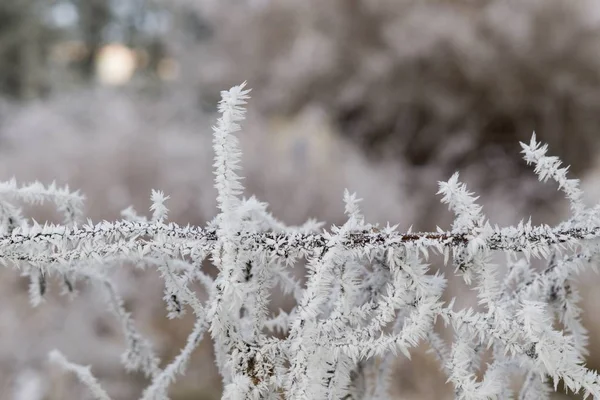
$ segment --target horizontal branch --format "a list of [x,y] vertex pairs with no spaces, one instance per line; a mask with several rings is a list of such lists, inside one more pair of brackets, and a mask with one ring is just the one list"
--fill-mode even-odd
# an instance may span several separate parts
[[[11,235],[0,236],[0,261],[4,263],[22,261],[47,264],[99,258],[137,253],[142,256],[159,252],[163,247],[173,254],[187,254],[201,248],[209,251],[218,241],[217,231],[194,226],[180,226],[174,223],[165,224],[161,223],[119,221],[114,223],[102,222],[95,225],[89,224],[82,227],[57,225],[36,226],[24,229],[15,229]],[[552,246],[573,245],[582,240],[597,239],[600,235],[600,227],[563,229],[543,226],[516,228],[496,228],[484,237],[477,238],[464,233],[442,232],[403,233],[373,230],[348,233],[341,245],[347,249],[370,251],[396,247],[412,246],[428,249],[459,248],[468,246],[475,238],[479,245],[491,250],[523,252],[536,256],[545,252]],[[242,237],[242,243],[251,250],[267,252],[273,255],[287,258],[318,251],[325,252],[328,247],[328,233],[280,232],[238,232]]]

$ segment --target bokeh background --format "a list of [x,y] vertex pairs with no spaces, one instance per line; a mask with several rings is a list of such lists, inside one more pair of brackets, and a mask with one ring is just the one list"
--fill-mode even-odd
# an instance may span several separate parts
[[[344,187],[359,193],[367,220],[421,230],[450,226],[452,217],[435,195],[438,180],[446,180],[456,169],[478,195],[491,222],[510,225],[531,214],[533,222],[557,223],[567,214],[566,204],[554,185],[542,185],[520,158],[518,142],[528,140],[534,130],[582,181],[591,205],[600,199],[598,152],[600,117],[600,4],[592,0],[376,0],[0,0],[0,179],[55,181],[80,189],[87,196],[86,215],[95,220],[120,218],[120,211],[132,204],[140,212],[148,211],[150,189],[161,189],[171,196],[168,204],[172,221],[202,225],[216,214],[212,174],[211,128],[220,91],[245,80],[254,89],[241,136],[246,191],[269,203],[274,215],[288,223],[300,223],[312,216],[333,225],[344,222],[342,196]],[[81,284],[77,298],[60,297],[58,286],[51,285],[46,302],[34,310],[27,299],[28,280],[15,271],[0,271],[0,399],[42,400],[90,398],[74,377],[47,364],[47,352],[56,347],[76,363],[87,364],[115,399],[135,399],[147,383],[142,376],[126,374],[118,359],[125,345],[117,322],[106,309],[101,290]],[[131,269],[116,270],[113,276],[141,331],[152,339],[163,361],[173,357],[184,342],[193,320],[168,321],[162,298],[162,284],[154,272]],[[412,363],[400,358],[393,377],[397,399],[452,399],[452,391],[424,346],[414,351]],[[207,340],[195,353],[187,374],[172,387],[173,400],[209,400],[220,398],[220,380],[213,366],[211,343]],[[585,324],[590,330],[589,367],[600,369],[600,278],[585,272],[580,279]],[[452,278],[447,297],[462,296],[467,306],[474,296],[457,280]],[[37,220],[58,220],[50,208],[30,212]]]

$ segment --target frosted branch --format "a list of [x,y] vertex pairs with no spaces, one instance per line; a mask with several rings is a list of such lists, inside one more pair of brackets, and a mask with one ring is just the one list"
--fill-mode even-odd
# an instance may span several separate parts
[[[287,226],[270,214],[265,204],[252,197],[244,199],[240,171],[241,151],[237,137],[249,92],[243,84],[221,93],[218,121],[213,129],[214,171],[219,214],[205,226],[183,226],[167,221],[166,194],[152,190],[150,219],[127,207],[122,213],[124,220],[80,223],[83,196],[52,184],[47,188],[38,183],[18,187],[14,180],[0,184],[0,264],[21,269],[31,279],[30,298],[33,305],[41,303],[49,287],[47,280],[59,277],[69,293],[75,293],[72,283],[81,278],[101,283],[107,295],[107,306],[121,322],[127,348],[122,360],[128,370],[141,370],[151,381],[143,393],[142,400],[168,400],[168,388],[184,370],[207,330],[214,344],[215,362],[223,380],[223,399],[388,399],[393,363],[399,353],[410,360],[412,350],[424,342],[429,344],[459,399],[512,398],[511,378],[518,374],[527,376],[518,399],[547,399],[560,380],[570,390],[600,397],[600,377],[584,365],[588,339],[582,320],[575,277],[586,268],[597,269],[600,253],[600,207],[585,209],[577,180],[567,178],[567,169],[533,136],[529,145],[522,144],[525,161],[533,163],[540,180],[554,179],[569,199],[572,216],[558,226],[532,225],[530,218],[508,228],[490,225],[474,193],[469,192],[457,173],[439,185],[439,194],[455,216],[451,227],[433,232],[400,232],[396,225],[379,228],[365,222],[356,193],[343,192],[346,223],[326,229],[313,219],[300,226]],[[106,268],[123,267],[126,263],[156,269],[164,283],[163,297],[169,318],[181,317],[190,308],[196,323],[180,353],[162,370],[149,342],[138,332],[113,283],[104,273]],[[477,291],[479,309],[455,309],[455,301],[443,302],[447,274],[461,274],[469,287]],[[36,204],[51,200],[64,216],[64,225],[29,223],[14,202]],[[58,352],[52,352],[51,359],[77,375],[97,399],[109,399],[87,368],[70,363]],[[275,286],[296,303],[290,309],[274,311],[269,299]],[[454,339],[446,345],[433,330],[439,317],[454,331]],[[432,274],[427,260],[433,254],[454,266]],[[306,264],[307,282],[295,276],[291,267],[298,263]],[[491,348],[491,359],[484,374],[479,366],[486,348]],[[203,271],[203,263],[210,261],[217,269],[216,278]],[[533,268],[531,258],[546,261],[545,269]],[[506,257],[506,275],[493,261]],[[193,288],[197,281],[206,295],[202,300]]]
[[110,400],[110,398],[91,373],[89,366],[83,366],[72,363],[67,360],[62,353],[57,350],[50,351],[49,357],[50,361],[58,365],[66,370],[74,373],[78,378],[89,390],[94,399],[99,400]]

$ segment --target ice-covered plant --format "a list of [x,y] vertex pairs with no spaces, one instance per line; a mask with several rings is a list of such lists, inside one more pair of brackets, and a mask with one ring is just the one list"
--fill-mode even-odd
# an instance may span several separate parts
[[[239,131],[249,93],[242,84],[222,93],[217,124],[214,128],[215,174],[219,215],[205,227],[181,226],[167,221],[166,195],[159,191],[152,191],[151,218],[140,216],[131,207],[123,212],[123,221],[81,224],[82,195],[52,185],[47,188],[38,183],[19,187],[14,181],[0,183],[0,263],[21,268],[31,279],[30,293],[33,305],[43,302],[47,280],[59,276],[67,291],[72,291],[76,280],[95,282],[105,288],[108,306],[122,324],[128,348],[121,359],[127,370],[143,372],[149,381],[142,400],[167,400],[169,386],[185,369],[190,356],[204,336],[210,335],[214,344],[216,364],[222,377],[225,399],[388,399],[393,363],[398,352],[410,359],[411,349],[426,342],[455,389],[457,399],[507,399],[513,396],[510,383],[515,376],[525,377],[519,399],[545,399],[562,381],[567,390],[600,397],[600,376],[584,366],[588,336],[581,322],[575,279],[581,268],[596,267],[599,253],[600,207],[585,208],[577,180],[567,178],[567,169],[533,136],[529,144],[522,144],[525,161],[533,165],[540,180],[554,180],[570,202],[571,217],[557,226],[533,226],[530,221],[507,227],[491,226],[473,194],[459,180],[458,173],[439,185],[439,193],[456,217],[451,229],[424,233],[400,232],[396,226],[377,227],[364,221],[356,194],[343,193],[347,222],[324,231],[315,220],[290,228],[274,218],[255,197],[242,198],[243,186],[238,171],[241,154],[235,133]],[[179,355],[169,362],[161,362],[146,339],[138,331],[106,269],[126,263],[156,267],[164,280],[164,299],[169,317],[176,318],[191,310],[196,323]],[[437,255],[478,292],[479,308],[457,309],[454,301],[442,301],[446,280],[442,274],[429,272],[428,256]],[[16,201],[31,203],[52,201],[64,215],[64,224],[39,224],[23,217]],[[57,349],[49,358],[78,376],[97,400],[110,398],[89,368],[69,362]],[[269,295],[276,285],[297,302],[290,311],[269,311]],[[438,318],[453,329],[454,339],[447,343],[433,328]],[[306,282],[297,278],[289,268],[299,263],[306,263]],[[213,278],[201,269],[208,257],[219,271]],[[202,302],[191,284],[199,281],[209,296]],[[481,365],[484,349],[492,348],[486,369]],[[506,257],[506,269],[496,265],[500,255]]]

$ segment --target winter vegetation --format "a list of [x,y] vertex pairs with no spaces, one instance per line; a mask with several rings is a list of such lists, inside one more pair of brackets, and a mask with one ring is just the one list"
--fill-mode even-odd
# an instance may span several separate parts
[[[569,391],[600,397],[600,377],[584,365],[588,336],[580,318],[579,295],[573,281],[584,268],[595,269],[599,254],[600,206],[586,208],[578,180],[567,177],[567,168],[533,135],[528,144],[521,143],[522,153],[541,181],[553,180],[569,200],[571,216],[556,226],[533,225],[531,220],[507,227],[491,226],[476,198],[455,173],[447,182],[440,182],[438,194],[455,216],[451,227],[423,233],[369,223],[362,216],[357,195],[344,191],[346,223],[326,229],[313,219],[300,226],[286,226],[267,211],[267,205],[253,197],[245,198],[240,169],[241,151],[237,135],[250,91],[242,84],[221,93],[218,121],[213,128],[214,174],[219,214],[204,227],[169,223],[166,194],[152,190],[150,217],[141,216],[132,208],[124,209],[122,221],[83,222],[83,195],[65,188],[37,183],[20,185],[13,180],[0,184],[1,212],[0,263],[17,268],[30,278],[30,302],[35,307],[44,302],[51,281],[59,280],[67,294],[76,295],[76,284],[83,281],[104,288],[107,307],[121,323],[127,347],[120,360],[128,371],[142,373],[149,382],[141,398],[147,400],[169,399],[169,387],[185,370],[190,357],[203,339],[213,339],[215,362],[223,381],[223,399],[388,399],[395,358],[408,357],[418,345],[426,344],[439,362],[458,399],[509,399],[517,389],[519,399],[545,399],[562,384]],[[192,312],[195,322],[184,347],[172,360],[159,360],[151,342],[140,333],[108,271],[130,264],[142,269],[157,269],[164,282],[164,304],[170,319]],[[56,349],[48,355],[51,361],[76,376],[96,399],[111,399],[89,366],[79,365]],[[443,299],[448,274],[457,274],[477,292],[478,308],[464,308]],[[24,216],[17,203],[38,204],[51,201],[63,216],[63,224],[41,224]],[[269,312],[270,295],[276,287],[296,301],[290,311]],[[296,279],[290,267],[306,264],[307,280]],[[443,323],[454,331],[452,340],[446,341],[435,324]],[[219,270],[213,278],[202,267],[208,259]],[[430,273],[430,261],[443,263],[443,273]],[[204,287],[205,300],[195,291],[195,282]],[[511,384],[518,377],[525,377],[522,386],[515,389]]]

